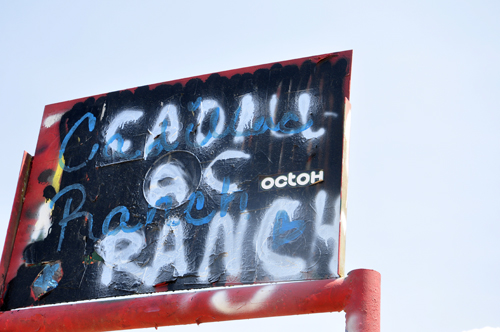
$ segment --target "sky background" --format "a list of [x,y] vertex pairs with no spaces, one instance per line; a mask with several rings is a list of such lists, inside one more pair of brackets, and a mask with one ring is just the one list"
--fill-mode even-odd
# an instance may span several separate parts
[[[2,186],[0,192],[0,242],[5,238],[23,152],[34,154],[44,105],[107,92],[225,70],[351,49],[354,53],[351,86],[352,116],[346,254],[346,271],[361,268],[375,269],[382,274],[382,331],[391,332],[462,332],[490,326],[500,329],[500,129],[500,110],[498,99],[500,88],[500,1],[421,1],[410,3],[399,1],[190,1],[186,3],[165,1],[86,1],[79,4],[66,1],[10,1],[0,0],[0,100],[2,156]],[[334,313],[173,327],[167,329],[176,332],[303,330],[314,328],[341,332],[344,328],[344,313]]]

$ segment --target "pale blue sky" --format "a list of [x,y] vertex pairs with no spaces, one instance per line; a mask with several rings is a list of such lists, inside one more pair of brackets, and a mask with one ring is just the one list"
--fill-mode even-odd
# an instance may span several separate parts
[[[371,268],[382,273],[382,331],[419,331],[459,332],[487,326],[500,327],[500,290],[498,283],[500,268],[500,147],[500,114],[497,94],[500,89],[500,26],[498,1],[423,1],[408,4],[400,1],[252,1],[191,1],[184,4],[166,1],[88,1],[76,4],[65,1],[0,2],[0,110],[3,119],[1,132],[4,184],[0,193],[0,242],[5,238],[23,150],[34,153],[44,105],[101,93],[224,70],[350,49],[354,50],[351,92],[352,120],[346,269]],[[239,331],[284,329],[294,331],[316,328],[343,331],[343,314],[324,314],[172,328],[168,331]]]

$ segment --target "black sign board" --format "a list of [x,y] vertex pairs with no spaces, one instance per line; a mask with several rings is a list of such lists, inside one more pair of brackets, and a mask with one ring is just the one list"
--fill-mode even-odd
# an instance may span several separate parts
[[3,310],[31,306],[127,295],[240,284],[334,278],[343,275],[343,240],[342,223],[346,184],[347,138],[346,126],[352,52],[340,52],[331,54],[242,69],[130,89],[48,106],[45,111],[6,280]]

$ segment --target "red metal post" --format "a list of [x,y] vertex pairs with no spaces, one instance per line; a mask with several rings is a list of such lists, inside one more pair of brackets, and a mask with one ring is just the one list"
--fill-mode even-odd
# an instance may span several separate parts
[[0,268],[0,307],[3,303],[3,298],[5,291],[6,276],[8,271],[17,231],[22,209],[31,168],[32,156],[25,151],[24,153],[17,186],[12,209],[11,216],[8,227],[1,261]]
[[339,311],[346,310],[346,332],[380,332],[380,273],[370,270],[354,270],[344,279],[311,281],[213,289],[192,292],[174,293],[130,299],[124,298],[95,302],[87,302],[0,312],[0,331],[106,331],[113,330],[188,324],[243,319]]
[[346,278],[350,288],[350,295],[348,298],[347,303],[344,309],[346,313],[346,332],[380,332],[380,310],[381,288],[381,275],[377,271],[364,269],[358,269],[350,272]]

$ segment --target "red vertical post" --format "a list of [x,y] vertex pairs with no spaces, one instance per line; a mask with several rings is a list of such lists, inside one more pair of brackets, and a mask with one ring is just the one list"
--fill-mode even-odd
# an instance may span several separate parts
[[344,309],[346,313],[346,332],[380,332],[380,310],[381,288],[381,275],[377,271],[365,269],[358,269],[350,272],[346,279],[350,288],[351,293],[347,300],[346,305]]
[[31,168],[32,156],[25,151],[24,153],[20,171],[10,219],[7,231],[2,257],[0,263],[0,307],[3,303],[3,299],[6,283],[9,280],[6,280],[10,262],[18,227],[28,182]]

